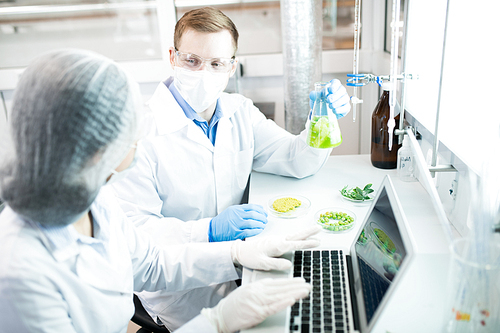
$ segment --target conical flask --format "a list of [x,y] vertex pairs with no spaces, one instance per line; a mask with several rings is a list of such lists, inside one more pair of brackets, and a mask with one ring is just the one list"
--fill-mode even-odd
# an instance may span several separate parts
[[342,143],[342,137],[338,121],[336,116],[330,108],[326,99],[325,92],[326,82],[315,82],[315,89],[317,96],[313,106],[307,140],[308,145],[314,148],[330,148],[338,146]]

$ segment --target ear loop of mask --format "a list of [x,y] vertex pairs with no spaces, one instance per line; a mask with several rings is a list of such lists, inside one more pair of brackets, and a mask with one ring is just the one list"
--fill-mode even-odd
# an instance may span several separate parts
[[137,161],[137,144],[133,144],[129,147],[136,150],[132,161],[128,167],[124,170],[120,171],[116,171],[115,169],[111,169],[111,175],[107,183],[108,184],[114,183],[121,179],[125,178],[132,168],[136,165]]

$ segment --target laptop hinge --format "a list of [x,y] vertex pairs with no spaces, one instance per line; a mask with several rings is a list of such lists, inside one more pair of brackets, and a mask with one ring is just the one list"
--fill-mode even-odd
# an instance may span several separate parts
[[354,325],[354,329],[359,332],[359,317],[357,299],[355,291],[354,282],[354,276],[351,255],[346,255],[346,262],[348,271],[348,275],[350,291],[351,297],[350,296],[351,302],[351,309],[353,316]]

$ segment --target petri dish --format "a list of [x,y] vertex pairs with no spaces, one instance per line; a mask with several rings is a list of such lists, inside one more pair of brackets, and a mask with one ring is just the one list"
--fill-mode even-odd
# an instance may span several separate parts
[[368,195],[370,198],[371,199],[361,200],[357,200],[349,198],[346,197],[339,193],[340,196],[346,201],[351,202],[357,204],[364,205],[362,204],[367,204],[371,203],[374,199],[374,192]]
[[[315,215],[314,219],[325,231],[329,232],[338,233],[345,232],[351,230],[354,225],[356,221],[356,215],[351,211],[347,209],[340,207],[330,207],[319,210]],[[328,218],[324,215],[327,213],[333,213],[333,217]],[[338,218],[338,213],[343,214],[344,220]],[[351,219],[351,221],[348,220]]]
[[371,237],[378,248],[388,257],[392,258],[397,249],[396,245],[394,243],[383,228],[376,223],[375,221],[370,222],[371,233]]
[[[370,199],[360,200],[358,200],[346,197],[341,194],[340,189],[339,191],[339,195],[346,201],[351,202],[357,204],[364,205],[362,204],[367,204],[371,203],[374,199],[376,194],[376,191],[371,192],[368,196]],[[349,189],[352,190],[352,188]]]
[[367,229],[363,229],[358,238],[356,242],[358,244],[363,246],[367,245],[370,240],[369,237],[368,231]]
[[[308,213],[311,204],[310,200],[303,196],[291,194],[289,195],[280,195],[269,199],[267,206],[269,211],[271,215],[282,218],[296,218],[304,215]],[[302,204],[300,206],[293,209],[285,212],[281,212],[277,211],[273,208],[273,204],[276,200],[284,198],[293,198],[299,200]]]

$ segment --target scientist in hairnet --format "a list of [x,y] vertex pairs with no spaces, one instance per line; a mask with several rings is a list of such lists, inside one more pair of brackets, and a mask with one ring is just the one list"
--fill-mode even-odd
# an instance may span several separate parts
[[[238,275],[235,264],[257,269],[287,269],[292,265],[288,260],[276,257],[295,249],[319,245],[317,241],[307,238],[318,230],[311,229],[301,236],[297,235],[278,240],[263,239],[257,244],[239,241],[214,243],[193,243],[175,247],[156,247],[145,233],[128,221],[107,184],[117,180],[132,169],[136,159],[140,101],[141,96],[137,85],[112,61],[96,54],[78,50],[58,50],[38,57],[23,73],[15,92],[7,139],[2,140],[0,175],[0,196],[7,205],[0,215],[0,330],[7,332],[126,332],[128,323],[134,312],[133,291],[164,289],[174,291],[197,288],[236,279]],[[268,279],[240,287],[213,307],[204,308],[197,316],[180,328],[177,332],[233,332],[250,327],[308,294],[311,287],[302,279]]]
[[[175,25],[174,47],[170,48],[170,63],[173,69],[173,76],[160,83],[148,103],[152,120],[152,126],[149,137],[141,141],[142,149],[138,152],[137,165],[127,177],[113,186],[122,208],[137,226],[153,235],[160,243],[219,242],[250,237],[261,233],[267,222],[267,214],[261,206],[253,204],[240,204],[252,170],[292,177],[302,178],[315,174],[326,162],[332,150],[312,148],[306,143],[307,130],[294,136],[267,118],[253,105],[251,100],[239,94],[224,93],[229,79],[237,69],[238,32],[233,22],[217,8],[205,7],[187,12]],[[174,329],[197,314],[202,306],[215,303],[234,288],[236,284],[231,283],[179,293],[141,293],[139,297],[148,313],[158,322],[162,322],[168,327]],[[328,100],[337,117],[342,117],[350,111],[349,96],[339,80],[333,80],[326,91]]]

